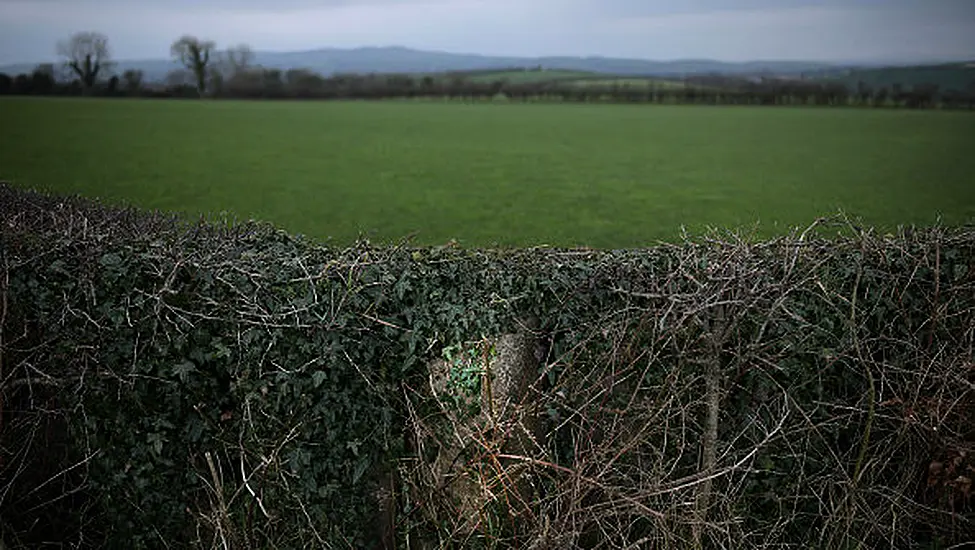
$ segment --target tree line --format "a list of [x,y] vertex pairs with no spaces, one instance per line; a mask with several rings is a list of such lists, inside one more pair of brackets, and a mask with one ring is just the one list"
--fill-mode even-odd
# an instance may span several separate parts
[[303,68],[283,70],[255,65],[253,52],[246,44],[218,50],[214,42],[187,35],[172,42],[170,55],[182,68],[170,72],[162,83],[147,82],[141,70],[127,70],[117,75],[105,35],[83,31],[58,44],[56,50],[69,79],[58,79],[55,64],[40,64],[31,73],[12,76],[0,73],[0,95],[79,95],[115,97],[275,99],[351,99],[450,98],[481,100],[595,102],[681,104],[802,105],[848,105],[878,107],[975,109],[975,81],[965,90],[942,90],[936,85],[871,87],[861,82],[854,89],[839,82],[776,78],[751,79],[718,75],[694,76],[672,83],[637,85],[609,80],[552,79],[531,82],[489,81],[484,77],[492,71],[447,72],[440,75],[380,74],[340,74],[325,76]]

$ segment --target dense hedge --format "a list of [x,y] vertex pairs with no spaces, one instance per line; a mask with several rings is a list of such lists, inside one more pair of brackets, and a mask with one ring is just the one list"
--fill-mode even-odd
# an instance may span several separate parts
[[179,83],[125,86],[117,76],[86,91],[79,82],[58,83],[50,72],[40,68],[32,73],[13,77],[0,73],[0,95],[34,95],[169,98],[179,98],[278,99],[364,100],[418,98],[481,101],[505,99],[511,101],[551,101],[577,103],[668,104],[794,106],[810,105],[924,109],[929,108],[975,110],[975,90],[942,89],[934,84],[873,89],[862,83],[853,89],[840,82],[825,80],[763,78],[759,80],[734,76],[708,75],[643,83],[621,80],[615,83],[613,75],[518,82],[503,78],[493,81],[473,78],[477,73],[446,73],[442,75],[418,77],[407,74],[337,74],[326,77],[304,69],[288,70],[254,68],[224,77],[214,72],[205,94],[186,82]]
[[[343,249],[320,246],[259,223],[185,223],[171,217],[22,191],[0,185],[2,288],[0,319],[0,529],[8,547],[52,542],[81,547],[369,547],[393,540],[401,547],[493,545],[549,547],[641,544],[679,546],[932,547],[969,540],[975,529],[971,490],[975,428],[975,235],[970,228],[907,230],[889,236],[823,223],[803,233],[768,242],[751,244],[729,234],[642,250],[474,250],[359,244]],[[455,524],[464,510],[424,477],[423,466],[443,443],[434,426],[451,417],[428,391],[428,364],[441,356],[524,328],[526,318],[537,343],[538,370],[520,418],[543,417],[545,428],[534,448],[512,454],[500,429],[467,444],[461,464],[489,495],[472,533]],[[382,488],[394,492],[392,521],[376,517]],[[532,488],[522,499],[510,480],[525,475]]]

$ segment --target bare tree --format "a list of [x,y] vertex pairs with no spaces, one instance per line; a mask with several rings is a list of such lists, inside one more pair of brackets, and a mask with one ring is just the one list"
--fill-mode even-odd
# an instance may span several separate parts
[[225,53],[225,58],[229,69],[232,75],[246,70],[252,65],[254,58],[253,52],[249,46],[245,44],[241,44],[234,47],[228,48]]
[[164,81],[165,85],[169,87],[192,86],[195,78],[192,72],[186,69],[174,69],[166,74]]
[[205,41],[189,35],[185,35],[171,45],[171,55],[194,74],[198,91],[202,95],[206,92],[211,54],[216,48],[214,41]]
[[226,86],[234,87],[239,85],[246,77],[251,68],[254,56],[250,47],[245,44],[239,44],[219,53],[211,63],[209,73],[207,78],[210,91],[215,94],[220,94]]
[[75,34],[67,40],[57,43],[57,54],[65,59],[64,65],[77,76],[86,92],[94,86],[99,76],[112,67],[111,57],[106,36],[96,32],[80,32]]

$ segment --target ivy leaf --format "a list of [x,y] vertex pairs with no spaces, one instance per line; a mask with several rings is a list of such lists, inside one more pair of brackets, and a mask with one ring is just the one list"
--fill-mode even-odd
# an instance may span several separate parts
[[173,367],[173,373],[179,377],[181,381],[186,382],[188,375],[193,372],[197,370],[194,363],[188,360],[185,360]]
[[164,442],[164,439],[162,435],[158,433],[149,433],[147,439],[148,443],[150,443],[152,450],[156,456],[161,455]]
[[357,463],[355,469],[353,473],[353,483],[357,483],[361,478],[367,469],[369,465],[369,461],[367,457],[363,456]]
[[326,372],[323,370],[318,370],[313,373],[312,378],[313,384],[315,388],[318,388],[323,382],[327,376]]
[[200,442],[204,427],[202,422],[195,417],[193,419],[190,423],[188,436],[191,442]]
[[107,253],[101,257],[100,262],[102,266],[109,267],[114,267],[119,265],[123,262],[119,255],[112,253]]

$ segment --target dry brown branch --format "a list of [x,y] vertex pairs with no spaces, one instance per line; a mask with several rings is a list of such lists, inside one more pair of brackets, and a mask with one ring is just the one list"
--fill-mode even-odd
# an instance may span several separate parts
[[[420,249],[397,265],[436,278],[454,262],[475,272],[465,298],[394,298],[392,287],[402,274],[385,265],[404,250],[362,246],[339,253],[277,240],[289,253],[248,252],[232,239],[208,239],[206,226],[175,228],[158,219],[145,220],[0,188],[4,236],[24,237],[17,255],[4,255],[0,294],[0,449],[3,511],[42,507],[83,494],[95,441],[80,430],[86,451],[45,470],[34,467],[47,443],[42,423],[67,418],[84,427],[85,406],[68,409],[65,403],[103,382],[118,402],[139,387],[181,388],[167,366],[146,370],[164,347],[179,364],[189,337],[220,339],[224,355],[206,349],[188,376],[205,377],[217,354],[237,398],[224,412],[209,393],[190,405],[208,428],[207,446],[187,458],[202,481],[189,497],[200,547],[255,547],[270,532],[279,547],[354,545],[334,529],[314,500],[318,485],[292,470],[300,450],[317,451],[347,417],[315,433],[336,400],[316,402],[311,383],[295,394],[273,393],[277,380],[301,384],[324,368],[343,368],[339,382],[362,388],[403,423],[376,438],[403,438],[406,450],[393,458],[399,483],[389,498],[399,509],[391,530],[403,547],[564,548],[785,548],[807,543],[826,549],[916,546],[937,539],[952,545],[973,531],[971,471],[975,445],[975,267],[972,229],[924,229],[884,235],[854,227],[848,220],[820,220],[788,236],[761,242],[736,234],[714,232],[700,239],[641,251],[451,251]],[[44,312],[50,333],[19,328],[18,302],[7,300],[10,282],[63,257],[75,262],[76,289],[53,292]],[[96,278],[103,255],[154,231],[166,235],[166,245],[141,242],[133,284],[108,312]],[[530,375],[501,380],[490,351],[502,338],[495,331],[524,332]],[[464,385],[459,391],[443,363],[426,363],[448,344],[464,348],[458,363]],[[425,328],[400,310],[442,299],[427,325],[455,316],[456,326]],[[293,400],[296,412],[272,414],[262,399]],[[468,316],[482,305],[496,323],[489,330]],[[377,465],[360,479],[385,476],[391,465]],[[41,247],[23,236],[35,233],[52,237]],[[113,329],[133,338],[115,347]],[[413,372],[392,375],[408,358]],[[386,439],[371,452],[384,457]]]

